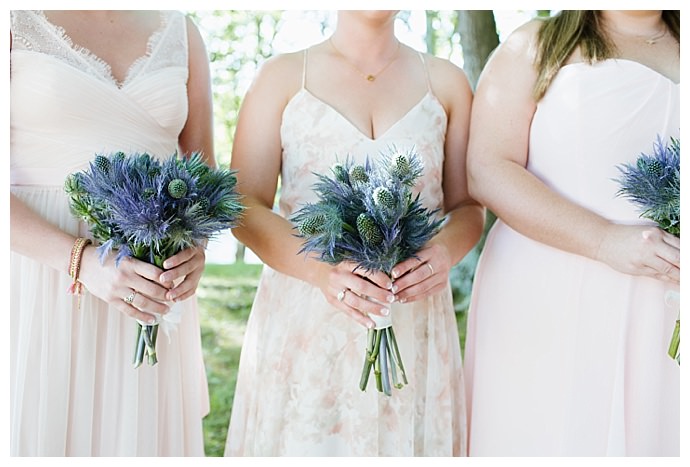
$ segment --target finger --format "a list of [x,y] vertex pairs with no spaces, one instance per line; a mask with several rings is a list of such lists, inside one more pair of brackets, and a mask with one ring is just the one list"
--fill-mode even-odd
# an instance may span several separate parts
[[664,232],[663,238],[664,242],[673,247],[677,249],[680,249],[680,238],[668,233]]
[[446,282],[438,279],[433,279],[418,283],[407,288],[403,291],[397,294],[398,302],[405,303],[421,299],[436,293],[446,286]]
[[410,258],[398,264],[393,268],[392,273],[393,279],[397,279],[414,270],[423,262],[427,261],[426,255],[424,250],[415,258]]
[[174,268],[190,260],[194,256],[198,253],[198,247],[193,247],[191,248],[187,248],[172,256],[164,261],[163,266],[166,270]]
[[186,299],[195,294],[202,273],[198,272],[188,276],[177,286],[166,293],[166,300],[178,302]]
[[394,302],[396,298],[395,294],[390,290],[384,289],[369,281],[361,279],[357,275],[352,275],[344,279],[344,287],[356,294],[360,296],[365,296],[384,304]]
[[664,242],[658,250],[656,255],[665,261],[679,268],[680,266],[680,249],[668,243]]
[[153,281],[157,281],[163,270],[153,265],[137,259],[129,257],[125,257],[118,268],[125,268],[126,271],[131,271],[144,278]]
[[181,264],[181,265],[171,269],[167,270],[159,276],[158,280],[162,285],[169,284],[173,284],[180,279],[190,274],[199,269],[199,263],[195,261],[188,261]]
[[388,275],[381,271],[367,271],[360,268],[353,271],[356,274],[367,279],[377,285],[381,289],[389,290],[393,287],[393,282]]
[[169,311],[169,307],[167,305],[151,299],[138,291],[128,289],[128,294],[122,298],[123,309],[118,303],[118,307],[128,315],[136,319],[152,324],[157,320],[156,315],[164,315]]
[[349,289],[343,289],[343,299],[339,301],[351,308],[356,310],[361,313],[366,315],[371,314],[382,316],[386,316],[390,314],[390,309],[386,305],[379,302],[373,301],[361,296]]
[[411,287],[424,282],[435,275],[436,272],[430,262],[425,262],[421,264],[418,264],[417,268],[403,275],[400,279],[396,279],[394,283],[396,294],[400,297],[401,292]]
[[662,280],[669,280],[673,282],[680,282],[680,271],[679,267],[664,259],[658,256],[655,256],[648,262],[647,267],[653,270],[653,275]]

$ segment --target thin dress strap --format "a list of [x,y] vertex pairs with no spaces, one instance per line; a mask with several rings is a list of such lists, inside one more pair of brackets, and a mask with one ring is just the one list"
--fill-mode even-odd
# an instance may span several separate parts
[[427,84],[428,91],[431,92],[431,85],[430,78],[424,57],[424,55],[422,52],[418,52],[419,57],[423,65]]
[[305,89],[306,81],[306,76],[307,56],[307,50],[309,49],[304,48],[303,66],[302,85],[302,89]]

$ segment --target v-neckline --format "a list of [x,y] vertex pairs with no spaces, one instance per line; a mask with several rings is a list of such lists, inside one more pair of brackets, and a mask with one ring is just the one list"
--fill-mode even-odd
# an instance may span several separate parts
[[365,133],[347,117],[330,104],[317,96],[304,86],[299,92],[304,93],[328,109],[349,126],[363,138],[371,142],[375,142],[380,140],[385,137],[420,106],[428,98],[433,95],[429,89],[428,91],[406,112],[382,133],[375,137],[371,137]]
[[38,14],[48,26],[54,30],[55,35],[67,45],[69,49],[90,67],[98,70],[103,78],[114,85],[119,89],[123,89],[136,75],[133,74],[139,67],[141,63],[150,59],[157,43],[158,39],[165,30],[169,22],[165,13],[162,9],[159,16],[159,25],[148,37],[144,54],[139,56],[128,66],[121,82],[113,74],[111,65],[105,60],[93,52],[87,47],[75,43],[63,27],[54,23],[48,18],[43,10],[39,10]]

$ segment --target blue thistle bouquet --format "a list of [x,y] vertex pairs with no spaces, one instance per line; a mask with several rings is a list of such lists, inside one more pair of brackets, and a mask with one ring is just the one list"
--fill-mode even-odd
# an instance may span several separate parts
[[[621,187],[618,194],[628,199],[641,209],[641,217],[652,220],[663,230],[680,238],[680,140],[670,137],[670,143],[665,144],[659,136],[653,144],[653,153],[649,155],[643,153],[639,155],[635,164],[624,164],[619,167],[623,177],[619,180]],[[680,317],[677,318],[670,344],[668,354],[680,364]]]
[[[175,155],[162,161],[146,153],[128,154],[117,152],[109,155],[97,154],[86,170],[68,175],[65,182],[65,190],[69,197],[71,212],[87,223],[95,240],[101,244],[98,248],[102,262],[111,251],[117,250],[116,265],[125,257],[133,257],[162,268],[165,260],[186,248],[199,245],[221,231],[236,226],[243,211],[239,194],[235,191],[236,179],[234,171],[222,169],[213,169],[206,165],[198,152],[186,157]],[[139,368],[145,357],[151,366],[158,362],[155,347],[159,323],[151,325],[137,321],[137,333],[134,366]]]
[[[291,217],[304,243],[300,253],[316,253],[321,261],[331,264],[349,260],[365,271],[382,271],[390,277],[394,265],[414,256],[440,229],[443,220],[433,218],[438,210],[430,211],[422,206],[419,194],[413,196],[412,189],[423,168],[420,158],[413,152],[404,153],[393,149],[391,155],[382,154],[374,165],[368,157],[364,165],[358,165],[348,158],[344,164],[338,163],[331,168],[332,176],[317,174],[318,180],[314,187],[319,197],[318,202],[306,204]],[[365,390],[373,368],[378,391],[391,396],[391,384],[399,389],[408,383],[390,317],[371,316],[378,325],[368,331],[364,366],[360,382],[360,389]]]

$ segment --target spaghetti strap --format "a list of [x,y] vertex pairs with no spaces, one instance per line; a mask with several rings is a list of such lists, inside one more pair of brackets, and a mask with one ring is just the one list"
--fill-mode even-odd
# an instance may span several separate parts
[[308,49],[304,49],[303,65],[302,84],[302,89],[305,89],[306,79],[306,75],[307,57],[307,53]]
[[431,85],[430,78],[426,64],[424,57],[424,55],[422,52],[418,52],[419,57],[423,65],[424,69],[427,86],[429,92],[431,92]]

